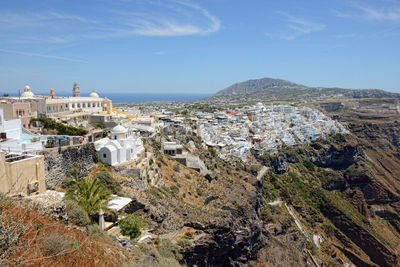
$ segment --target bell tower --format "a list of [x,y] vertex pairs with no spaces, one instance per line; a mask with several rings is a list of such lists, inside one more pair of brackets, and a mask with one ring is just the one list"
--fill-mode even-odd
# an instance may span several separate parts
[[77,82],[75,82],[73,88],[73,97],[80,97],[80,88]]

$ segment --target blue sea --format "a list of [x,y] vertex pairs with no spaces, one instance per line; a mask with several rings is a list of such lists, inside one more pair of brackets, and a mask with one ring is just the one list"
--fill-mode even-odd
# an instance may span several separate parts
[[[199,100],[205,98],[212,96],[212,94],[207,94],[185,93],[173,93],[169,94],[163,93],[104,93],[98,92],[100,97],[106,97],[110,99],[115,103],[131,103],[154,102],[182,102]],[[56,96],[71,96],[71,93],[67,93],[63,92],[58,93],[56,92]],[[37,95],[48,95],[49,93],[42,92],[38,92]],[[90,94],[82,92],[80,96],[87,96]],[[16,94],[10,94],[10,96],[19,96]]]
[[106,97],[110,99],[115,103],[129,103],[136,102],[134,103],[145,102],[180,102],[193,101],[203,99],[212,96],[211,94],[178,94],[174,93],[170,94],[152,93],[105,93],[100,95],[100,97]]

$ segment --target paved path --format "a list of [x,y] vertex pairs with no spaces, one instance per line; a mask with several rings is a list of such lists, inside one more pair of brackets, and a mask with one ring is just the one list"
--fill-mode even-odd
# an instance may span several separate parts
[[261,170],[258,172],[257,178],[260,182],[261,179],[269,169],[269,167],[263,166]]
[[292,217],[294,219],[295,223],[299,229],[304,235],[307,239],[308,240],[310,240],[310,235],[306,232],[297,216],[291,208],[292,207],[290,207],[285,203],[284,203],[289,213]]
[[272,206],[281,206],[283,203],[283,201],[279,199],[276,200],[271,202],[266,203],[269,205]]

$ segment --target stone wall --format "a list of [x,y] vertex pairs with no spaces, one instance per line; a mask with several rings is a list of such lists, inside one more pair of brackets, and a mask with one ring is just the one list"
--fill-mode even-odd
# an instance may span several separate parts
[[87,176],[93,167],[97,158],[97,154],[93,145],[94,144],[84,144],[73,146],[60,148],[56,148],[43,150],[43,151],[39,153],[44,155],[45,173],[47,189],[55,189],[58,187],[60,187],[67,174],[74,165],[78,166],[79,172],[79,176],[83,177]]

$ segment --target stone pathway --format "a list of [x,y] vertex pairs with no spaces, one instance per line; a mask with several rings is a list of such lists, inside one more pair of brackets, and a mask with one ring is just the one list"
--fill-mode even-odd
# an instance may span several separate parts
[[260,181],[265,174],[269,169],[269,167],[263,166],[261,170],[258,172],[257,179]]

